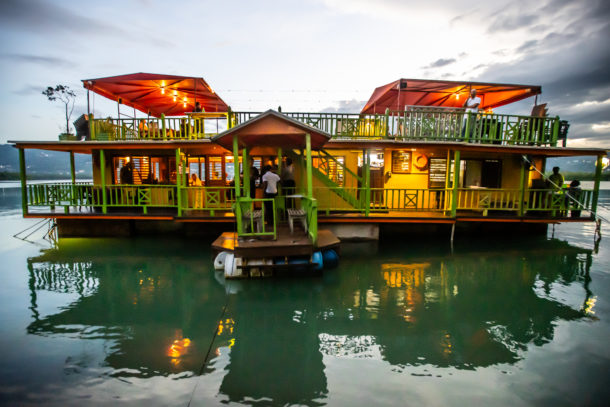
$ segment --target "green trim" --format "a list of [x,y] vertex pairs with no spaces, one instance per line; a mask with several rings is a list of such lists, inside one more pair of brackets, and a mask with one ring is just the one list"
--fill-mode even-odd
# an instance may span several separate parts
[[365,210],[365,216],[369,216],[370,212],[371,200],[371,190],[370,183],[371,179],[370,174],[370,153],[366,148],[363,152],[363,157],[364,175],[365,179],[364,183],[365,191],[365,204],[364,202]]
[[250,197],[251,190],[250,189],[250,168],[249,161],[248,150],[245,146],[242,150],[242,164],[243,172],[244,194],[245,197]]
[[529,164],[522,159],[520,167],[520,176],[519,181],[520,179],[519,190],[519,209],[518,213],[520,217],[524,216],[525,212],[524,208],[526,183],[525,179],[528,173],[526,170],[526,166]]
[[234,169],[234,177],[235,195],[238,199],[241,195],[240,181],[239,166],[239,149],[238,138],[237,134],[234,134],[233,139],[233,147]]
[[[176,156],[175,160],[176,172],[176,194],[177,212],[177,216],[180,217],[182,216],[182,191],[181,187],[182,181],[182,174],[180,174],[181,169],[182,165],[181,160],[181,152],[179,147],[175,151],[175,156]],[[181,170],[184,172],[184,169]]]
[[452,196],[451,213],[451,217],[455,218],[457,214],[458,198],[459,170],[460,172],[460,151],[454,151],[454,164],[453,175]]
[[100,173],[101,177],[102,197],[102,211],[105,215],[107,212],[107,206],[106,185],[106,178],[105,169],[106,165],[105,158],[105,153],[103,149],[100,149]]
[[306,143],[306,165],[307,187],[307,198],[312,199],[313,197],[313,188],[312,165],[311,142],[311,137],[309,133],[306,133],[305,137]]
[[597,206],[599,195],[600,182],[602,173],[603,165],[603,156],[599,155],[596,162],[596,167],[594,185],[592,201],[591,206],[591,211],[593,216],[596,217]]
[[22,212],[24,216],[28,214],[27,189],[26,176],[26,169],[25,156],[24,149],[20,148],[19,151],[19,158],[20,178],[21,184],[22,206]]

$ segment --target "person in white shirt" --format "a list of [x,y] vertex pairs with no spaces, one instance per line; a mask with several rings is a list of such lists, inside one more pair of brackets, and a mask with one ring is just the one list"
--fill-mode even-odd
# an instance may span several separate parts
[[[267,199],[271,198],[272,200],[278,194],[278,190],[277,186],[280,181],[280,177],[274,172],[274,168],[270,166],[267,166],[264,171],[264,175],[262,177],[264,196]],[[265,217],[268,222],[272,220],[273,203],[269,201],[265,201]]]
[[[471,121],[476,120],[476,116],[478,112],[481,103],[481,99],[476,96],[477,92],[476,89],[472,89],[469,97],[463,105],[465,109],[465,113],[462,131],[462,136],[465,136],[466,126],[468,117],[468,113],[471,113]],[[474,123],[471,123],[470,128],[470,134],[474,128]]]

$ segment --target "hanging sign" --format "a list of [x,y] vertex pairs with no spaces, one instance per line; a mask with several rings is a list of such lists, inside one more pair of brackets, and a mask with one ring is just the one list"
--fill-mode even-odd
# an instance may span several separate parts
[[446,158],[429,158],[429,188],[444,188],[445,186],[447,170],[447,162]]
[[412,155],[410,151],[404,150],[393,150],[392,153],[392,173],[411,173],[411,157]]

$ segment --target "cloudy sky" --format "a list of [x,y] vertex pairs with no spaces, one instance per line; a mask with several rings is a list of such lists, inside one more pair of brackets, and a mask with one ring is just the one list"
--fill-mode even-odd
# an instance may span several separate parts
[[[62,106],[48,101],[40,92],[49,85],[66,84],[77,90],[78,98],[73,120],[86,110],[86,95],[79,80],[137,72],[202,76],[234,110],[263,110],[281,105],[284,111],[359,111],[375,88],[402,77],[534,84],[543,86],[542,102],[549,102],[550,112],[570,121],[569,146],[610,146],[610,2],[606,0],[477,1],[455,0],[432,1],[382,0],[181,1],[175,3],[155,0],[87,1],[1,0],[0,5],[0,105],[4,116],[0,141],[23,139],[56,139],[62,127]],[[116,114],[116,105],[97,96],[94,102],[96,115]],[[501,109],[503,113],[527,114],[532,109],[533,99]]]

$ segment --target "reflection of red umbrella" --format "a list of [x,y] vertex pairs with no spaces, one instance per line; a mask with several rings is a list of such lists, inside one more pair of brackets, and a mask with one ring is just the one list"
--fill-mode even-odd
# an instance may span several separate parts
[[195,106],[195,102],[199,102],[206,112],[224,112],[228,111],[228,105],[214,92],[203,78],[143,73],[136,73],[111,77],[83,80],[84,87],[111,100],[118,101],[123,104],[134,108],[144,113],[158,117],[163,113],[168,116],[182,115],[186,112],[192,112]]
[[403,110],[405,106],[417,105],[428,106],[462,107],[469,95],[471,89],[477,89],[477,94],[481,99],[481,109],[497,107],[530,97],[541,93],[541,86],[490,83],[408,79],[401,79],[386,85],[376,88],[361,113],[370,114],[374,113],[383,114],[387,107],[391,110]]

